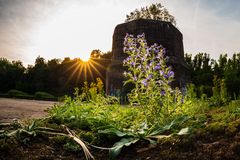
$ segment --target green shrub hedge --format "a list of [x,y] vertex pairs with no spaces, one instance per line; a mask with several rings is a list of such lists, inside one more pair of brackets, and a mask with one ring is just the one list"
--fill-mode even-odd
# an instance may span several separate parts
[[35,92],[35,98],[37,99],[50,100],[56,100],[56,97],[51,94],[50,94],[46,92],[42,92],[38,91],[40,92]]
[[14,98],[21,98],[28,99],[32,99],[35,97],[24,92],[18,90],[12,89],[13,90],[9,90],[7,93],[7,97]]
[[2,94],[4,93],[0,94],[0,97],[10,98],[14,98],[29,99],[45,100],[52,100],[56,101],[57,99],[56,97],[51,94],[50,94],[46,92],[35,92],[35,94],[33,95],[31,95],[22,91],[17,90],[14,89],[10,90],[6,93]]

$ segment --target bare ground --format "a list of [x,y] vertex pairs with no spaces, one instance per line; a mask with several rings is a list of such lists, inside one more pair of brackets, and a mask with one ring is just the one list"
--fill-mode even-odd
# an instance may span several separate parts
[[39,118],[47,115],[47,114],[46,110],[58,102],[47,101],[35,100],[16,99],[4,98],[0,98],[0,122],[12,122],[13,119],[17,119],[17,120],[21,119],[34,118]]

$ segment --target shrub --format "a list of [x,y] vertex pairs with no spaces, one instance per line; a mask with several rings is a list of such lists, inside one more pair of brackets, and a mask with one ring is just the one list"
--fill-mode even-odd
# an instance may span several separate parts
[[13,90],[9,90],[8,93],[9,96],[14,96],[12,97],[19,96],[24,96],[29,95],[27,93],[17,90],[11,89]]
[[48,93],[44,92],[35,92],[35,98],[40,99],[54,100],[56,99],[55,96],[52,95]]
[[18,90],[12,89],[13,90],[9,90],[7,94],[7,95],[4,96],[8,97],[17,98],[30,99],[34,99],[34,96],[28,94],[24,92]]

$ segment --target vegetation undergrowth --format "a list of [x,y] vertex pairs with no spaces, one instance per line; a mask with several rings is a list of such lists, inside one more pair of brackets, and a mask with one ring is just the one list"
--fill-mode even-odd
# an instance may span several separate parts
[[85,154],[86,159],[95,159],[89,151],[90,146],[96,148],[110,151],[110,158],[114,159],[118,156],[123,147],[129,146],[139,141],[148,141],[151,145],[155,145],[163,139],[167,139],[171,137],[182,136],[184,137],[189,134],[197,134],[200,130],[207,134],[226,134],[230,135],[239,131],[240,125],[240,100],[230,101],[225,93],[224,83],[216,80],[216,84],[213,89],[214,97],[208,98],[203,95],[201,99],[197,98],[194,85],[188,85],[185,95],[178,88],[174,89],[171,85],[174,79],[174,73],[171,66],[167,66],[168,57],[165,56],[165,48],[156,44],[148,47],[144,34],[135,36],[127,34],[125,38],[124,46],[124,52],[130,56],[123,62],[128,69],[125,74],[127,79],[125,84],[130,83],[135,87],[128,96],[129,100],[129,105],[121,106],[118,98],[104,95],[103,84],[99,77],[95,83],[88,84],[86,81],[81,89],[75,88],[74,98],[66,96],[64,102],[53,107],[49,112],[49,117],[42,119],[34,120],[29,123],[23,124],[17,122],[7,127],[1,124],[0,132],[1,148],[5,147],[5,144],[12,143],[28,143],[31,139],[40,135],[44,135],[51,137],[51,141],[62,143],[65,149],[76,152],[82,149]]

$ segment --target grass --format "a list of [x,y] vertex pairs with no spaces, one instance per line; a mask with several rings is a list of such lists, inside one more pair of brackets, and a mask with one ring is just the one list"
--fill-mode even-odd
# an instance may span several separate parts
[[[186,137],[186,134],[194,135],[201,131],[204,136],[217,135],[233,135],[240,130],[238,128],[240,125],[240,115],[238,101],[231,101],[228,105],[212,107],[209,102],[197,99],[188,100],[183,106],[183,112],[179,115],[174,115],[173,117],[169,117],[168,124],[162,124],[162,126],[148,126],[142,122],[144,122],[144,117],[140,107],[128,106],[122,106],[117,102],[113,104],[108,102],[105,97],[101,97],[102,101],[101,102],[95,101],[81,101],[78,96],[75,98],[67,97],[62,105],[58,105],[50,110],[50,116],[46,119],[39,120],[19,126],[8,130],[2,130],[1,137],[5,139],[9,137],[18,137],[16,141],[22,141],[26,144],[29,139],[29,136],[33,138],[43,134],[53,137],[52,142],[62,144],[67,151],[79,152],[84,148],[83,150],[89,159],[93,158],[91,154],[87,149],[88,145],[93,147],[100,146],[106,146],[109,148],[97,147],[101,149],[108,149],[113,157],[116,157],[120,152],[122,148],[134,144],[138,141],[142,141],[146,140],[153,145],[159,143],[161,138],[167,139],[171,137],[181,136]],[[62,141],[62,137],[69,137]]]

